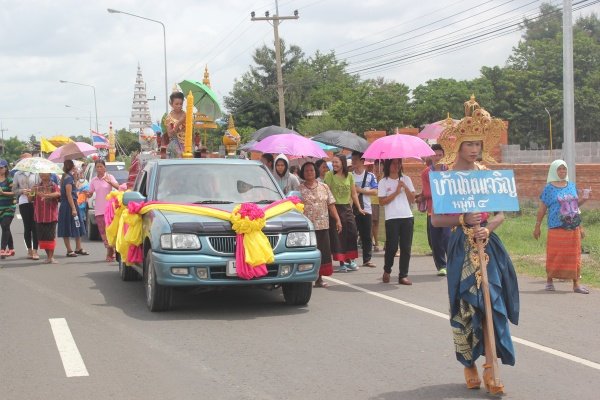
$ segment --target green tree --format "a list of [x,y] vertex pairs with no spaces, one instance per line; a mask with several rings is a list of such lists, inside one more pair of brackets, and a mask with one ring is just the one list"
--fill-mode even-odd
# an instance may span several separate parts
[[0,156],[10,163],[16,162],[21,154],[27,151],[27,144],[20,140],[15,136],[4,140],[4,147],[3,154]]
[[337,119],[327,113],[323,115],[315,117],[308,117],[301,119],[298,125],[297,131],[305,136],[311,137],[328,130],[343,130],[344,128],[343,124]]
[[73,136],[75,135],[68,137],[72,140],[76,142],[83,142],[87,143],[91,145],[92,143],[92,141],[89,135],[81,135]]
[[408,126],[412,124],[412,111],[409,104],[409,89],[406,85],[392,81],[386,81],[381,77],[360,82],[355,90],[343,92],[344,97],[333,105],[330,110],[332,116],[341,122],[344,129],[361,134],[372,129],[384,130],[391,132],[397,127]]
[[140,150],[139,136],[137,133],[131,132],[123,128],[117,131],[115,137],[117,143],[116,152],[117,155],[130,155],[132,152]]
[[413,91],[413,100],[411,104],[414,112],[414,122],[415,126],[420,126],[447,118],[448,114],[453,118],[458,119],[464,117],[464,110],[463,103],[469,99],[473,93],[476,97],[477,101],[485,108],[491,110],[492,106],[493,92],[491,87],[488,81],[484,79],[477,79],[470,81],[457,81],[453,79],[435,79],[418,86]]
[[[493,115],[509,120],[509,142],[528,146],[535,143],[549,147],[549,133],[547,109],[552,117],[553,131],[553,147],[558,147],[562,141],[563,122],[562,59],[562,14],[558,8],[544,3],[540,9],[542,17],[534,20],[525,20],[523,24],[525,30],[523,38],[514,49],[504,68],[482,68],[483,78],[488,80],[494,95],[493,104],[497,107]],[[600,97],[599,92],[598,67],[600,60],[600,22],[595,14],[577,20],[574,26],[574,45],[576,141],[598,140],[597,128],[599,120],[598,111]]]
[[[236,123],[240,126],[250,126],[256,128],[271,125],[279,125],[275,53],[274,49],[264,46],[255,50],[253,57],[255,65],[250,67],[250,71],[246,72],[240,80],[236,80],[230,96],[224,98],[225,105],[236,118]],[[294,69],[302,62],[304,55],[302,51],[298,46],[292,45],[287,49],[283,40],[281,40],[282,73],[284,77],[284,82],[288,83],[288,79]],[[291,100],[286,106],[286,117],[290,124],[294,124],[299,115],[303,113],[295,109],[298,102]]]

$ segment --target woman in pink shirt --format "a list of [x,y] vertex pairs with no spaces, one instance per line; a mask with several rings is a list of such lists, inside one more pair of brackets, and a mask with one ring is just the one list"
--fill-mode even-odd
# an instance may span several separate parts
[[104,160],[95,160],[95,168],[97,173],[96,177],[92,178],[89,184],[89,190],[85,193],[90,198],[96,192],[95,205],[95,218],[99,232],[107,250],[106,261],[109,262],[115,261],[115,255],[114,248],[108,245],[106,237],[106,227],[104,217],[106,202],[106,196],[114,189],[118,190],[119,185],[116,179],[111,175],[106,172],[106,166]]

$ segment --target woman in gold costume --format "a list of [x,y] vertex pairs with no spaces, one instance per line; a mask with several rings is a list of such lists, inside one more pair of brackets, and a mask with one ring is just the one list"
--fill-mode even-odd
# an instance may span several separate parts
[[172,108],[165,120],[165,123],[169,140],[166,152],[167,154],[167,158],[181,158],[184,146],[185,132],[185,123],[186,115],[184,110],[183,112],[183,106],[184,96],[182,92],[173,92],[170,97],[170,101],[169,102]]

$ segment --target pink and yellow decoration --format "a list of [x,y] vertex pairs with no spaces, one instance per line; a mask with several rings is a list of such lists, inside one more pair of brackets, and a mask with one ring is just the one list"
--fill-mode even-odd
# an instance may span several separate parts
[[292,210],[303,212],[304,207],[298,198],[292,197],[275,202],[262,208],[253,203],[244,203],[235,207],[231,213],[227,211],[201,205],[155,202],[140,203],[130,202],[127,207],[122,205],[123,192],[111,192],[107,197],[108,202],[105,214],[114,216],[107,224],[106,233],[109,244],[115,247],[121,256],[122,262],[128,265],[143,262],[142,235],[142,215],[152,210],[157,210],[207,216],[231,222],[232,228],[236,233],[237,244],[236,253],[236,270],[239,277],[243,279],[250,279],[263,276],[267,274],[266,264],[274,262],[273,250],[267,238],[262,230],[268,219]]

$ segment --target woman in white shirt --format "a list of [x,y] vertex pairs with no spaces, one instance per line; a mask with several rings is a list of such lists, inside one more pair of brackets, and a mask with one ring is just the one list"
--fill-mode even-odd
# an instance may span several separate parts
[[408,278],[408,273],[410,260],[414,226],[414,219],[410,204],[414,202],[415,190],[411,178],[402,174],[402,159],[392,159],[384,161],[384,178],[379,182],[378,193],[380,205],[384,207],[385,215],[386,244],[385,249],[383,283],[389,283],[396,250],[400,245],[399,274],[399,284],[412,285],[412,283]]

